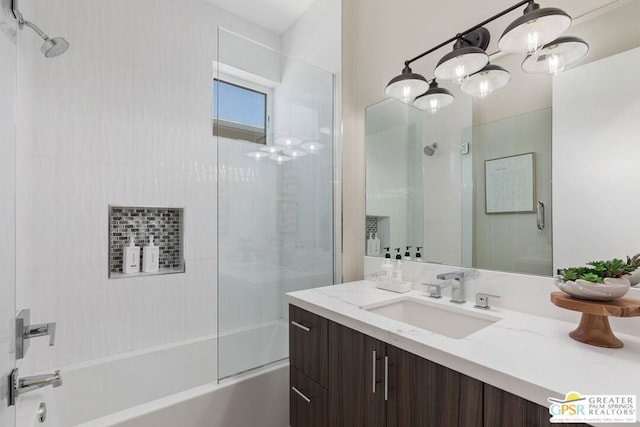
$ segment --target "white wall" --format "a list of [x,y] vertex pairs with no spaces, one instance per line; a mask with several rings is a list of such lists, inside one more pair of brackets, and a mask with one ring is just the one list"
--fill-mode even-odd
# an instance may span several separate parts
[[636,225],[640,202],[637,195],[640,123],[640,101],[637,96],[640,90],[636,71],[640,65],[640,47],[632,50],[576,68],[560,75],[554,80],[553,121],[554,230],[554,269],[582,265],[586,262],[599,259],[620,258],[640,252],[640,237]]
[[[58,321],[57,344],[49,348],[43,340],[35,340],[27,357],[20,365],[24,372],[60,368],[73,363],[216,332],[217,301],[216,290],[216,213],[216,141],[211,135],[211,86],[212,62],[217,58],[217,27],[221,25],[277,49],[280,38],[199,0],[124,1],[37,0],[21,3],[25,15],[53,35],[63,35],[72,43],[68,53],[53,59],[45,59],[39,51],[40,40],[28,30],[20,33],[18,51],[18,244],[18,308],[31,307],[33,322]],[[117,280],[107,280],[107,205],[185,206],[185,238],[186,274]]]
[[16,138],[15,112],[16,90],[16,41],[15,37],[16,23],[7,7],[10,2],[2,1],[0,12],[0,55],[1,59],[0,64],[0,198],[2,202],[0,206],[0,260],[0,426],[13,426],[15,417],[15,409],[7,405],[8,376],[14,365],[15,350],[12,345],[15,325],[15,226],[15,195],[16,181],[15,174]]

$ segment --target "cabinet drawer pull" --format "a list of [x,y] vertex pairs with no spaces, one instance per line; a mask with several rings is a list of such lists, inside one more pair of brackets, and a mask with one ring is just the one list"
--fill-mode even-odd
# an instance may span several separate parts
[[375,394],[376,386],[376,355],[377,357],[376,351],[373,351],[372,354],[372,393]]
[[303,325],[297,322],[292,320],[291,323],[293,325],[307,332],[311,331],[310,330],[310,328]]
[[290,388],[296,393],[303,399],[308,403],[311,403],[311,399],[306,396],[295,387],[293,386]]
[[385,386],[384,395],[385,401],[389,400],[388,399],[388,356],[385,356],[384,375]]

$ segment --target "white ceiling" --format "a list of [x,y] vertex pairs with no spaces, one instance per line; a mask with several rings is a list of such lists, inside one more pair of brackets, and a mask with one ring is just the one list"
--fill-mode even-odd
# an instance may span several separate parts
[[297,18],[305,12],[314,0],[205,0],[208,2],[222,9],[239,16],[261,27],[277,34],[281,34],[289,28]]

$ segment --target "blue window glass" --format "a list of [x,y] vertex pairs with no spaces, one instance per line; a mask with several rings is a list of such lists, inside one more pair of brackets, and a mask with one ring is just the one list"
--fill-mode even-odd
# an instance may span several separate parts
[[266,109],[267,94],[221,80],[214,79],[213,90],[213,100],[214,134],[235,139],[247,140],[252,142],[265,143],[267,114]]

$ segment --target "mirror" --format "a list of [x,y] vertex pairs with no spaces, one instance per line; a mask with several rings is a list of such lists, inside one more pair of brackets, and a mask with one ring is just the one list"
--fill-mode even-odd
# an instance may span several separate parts
[[[634,58],[640,56],[640,31],[634,19],[640,15],[640,1],[619,1],[577,19],[567,33],[584,39],[590,44],[590,53],[581,63],[555,77],[526,74],[520,70],[521,55],[493,55],[490,61],[511,71],[512,79],[507,87],[483,99],[471,98],[448,86],[456,97],[455,103],[433,115],[393,100],[385,100],[366,109],[366,236],[377,233],[383,247],[402,248],[412,246],[411,257],[420,246],[423,260],[467,267],[550,276],[558,269],[597,259],[620,257],[640,251],[640,233],[636,236],[626,211],[633,212],[633,192],[627,183],[638,182],[632,160],[640,157],[630,137],[640,132],[629,112],[637,113],[637,97],[619,95],[635,93]],[[616,159],[604,166],[604,158]],[[575,87],[576,80],[582,82],[583,88]],[[598,91],[593,88],[600,85],[605,89]],[[618,209],[615,200],[623,201]],[[621,99],[631,100],[628,106]],[[598,202],[606,196],[606,203]]]

